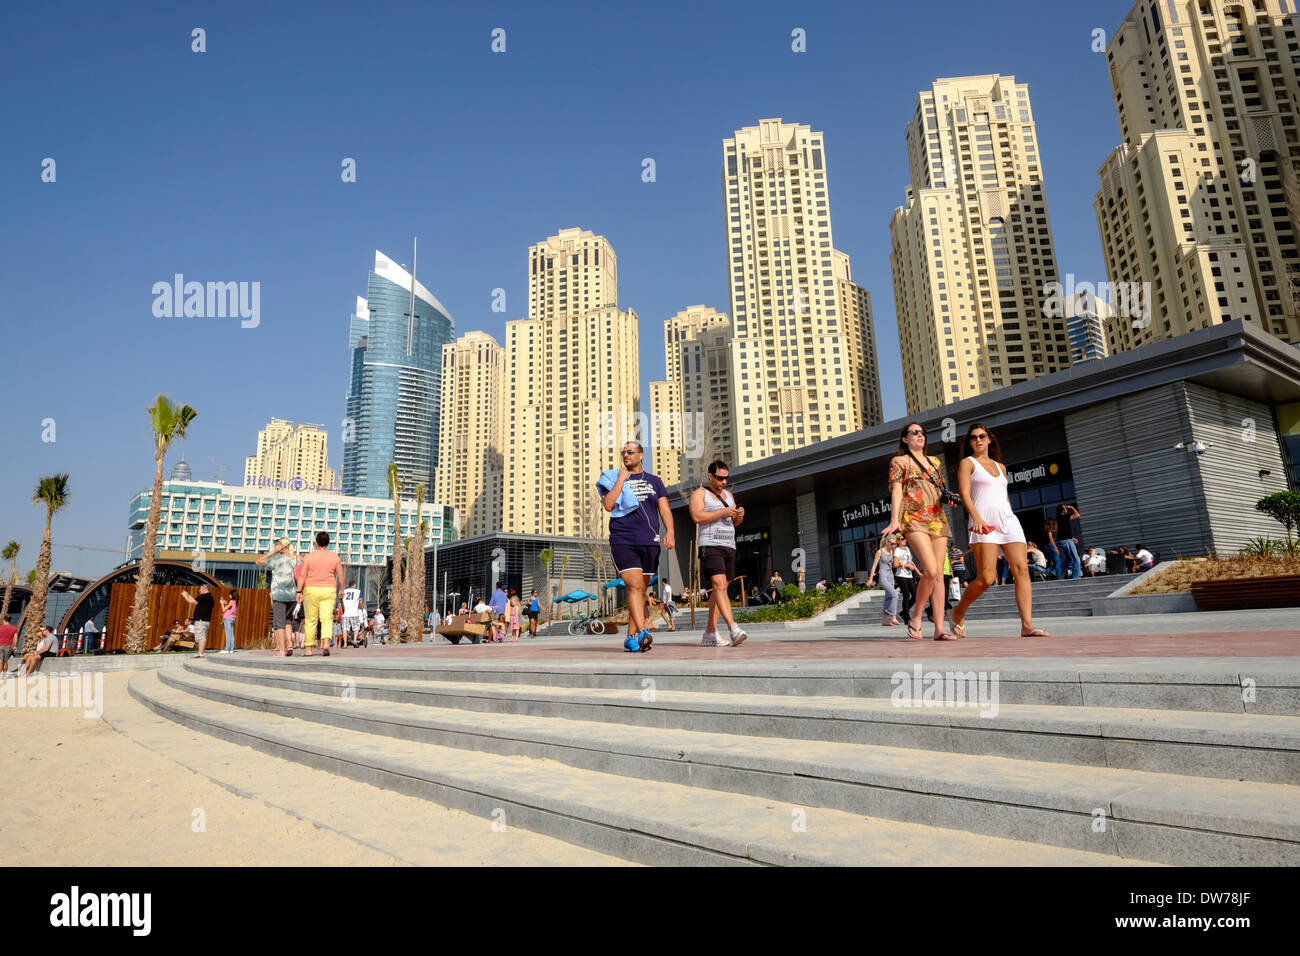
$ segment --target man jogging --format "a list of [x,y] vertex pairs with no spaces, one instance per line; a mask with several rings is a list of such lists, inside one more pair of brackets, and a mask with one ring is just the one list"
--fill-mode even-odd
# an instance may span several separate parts
[[646,619],[646,595],[650,578],[657,571],[660,554],[660,524],[662,519],[664,546],[671,550],[675,542],[673,525],[665,486],[659,478],[643,470],[644,451],[639,443],[629,441],[622,448],[622,467],[603,472],[596,484],[605,511],[610,513],[610,547],[615,567],[626,586],[629,618],[625,649],[631,652],[651,650],[652,640]]

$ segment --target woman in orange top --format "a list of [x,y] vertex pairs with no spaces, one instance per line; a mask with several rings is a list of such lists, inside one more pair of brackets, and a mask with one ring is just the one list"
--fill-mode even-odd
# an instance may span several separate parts
[[305,656],[312,656],[316,640],[317,627],[319,622],[324,657],[330,655],[333,625],[333,611],[338,592],[344,585],[341,563],[337,555],[328,549],[330,539],[327,532],[321,530],[316,536],[317,548],[303,558],[297,570],[298,589],[298,601],[302,603],[305,617]]
[[945,486],[940,459],[926,456],[926,432],[919,423],[911,422],[900,433],[899,453],[890,463],[889,478],[891,486],[891,522],[882,533],[885,537],[901,528],[914,560],[920,567],[915,600],[907,627],[909,639],[923,639],[920,623],[926,601],[930,602],[935,627],[934,640],[957,640],[944,626],[945,596],[943,588],[943,570],[951,534],[941,496]]

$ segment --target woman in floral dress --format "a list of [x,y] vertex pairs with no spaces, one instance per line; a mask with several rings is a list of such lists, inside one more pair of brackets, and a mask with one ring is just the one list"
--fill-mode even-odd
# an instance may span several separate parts
[[900,433],[899,454],[891,460],[889,474],[891,489],[891,522],[883,531],[884,536],[901,529],[920,572],[917,582],[916,597],[907,625],[908,637],[917,640],[925,638],[920,625],[926,602],[929,601],[935,626],[934,640],[957,640],[944,626],[946,604],[943,586],[943,569],[951,533],[941,497],[944,486],[943,466],[938,458],[926,456],[926,434],[923,426],[912,421]]

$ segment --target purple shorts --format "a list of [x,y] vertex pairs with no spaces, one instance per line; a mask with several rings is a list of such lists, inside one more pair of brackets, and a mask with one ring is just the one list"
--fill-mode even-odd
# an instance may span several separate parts
[[626,571],[639,569],[646,575],[654,575],[657,571],[660,555],[660,548],[659,544],[638,545],[617,541],[610,541],[610,547],[615,568],[620,575]]

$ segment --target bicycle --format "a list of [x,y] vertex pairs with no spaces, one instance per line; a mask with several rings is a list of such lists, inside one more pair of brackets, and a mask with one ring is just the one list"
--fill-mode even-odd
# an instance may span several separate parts
[[578,636],[583,633],[600,634],[605,633],[605,624],[599,617],[592,615],[579,615],[568,622],[568,631],[571,636]]

